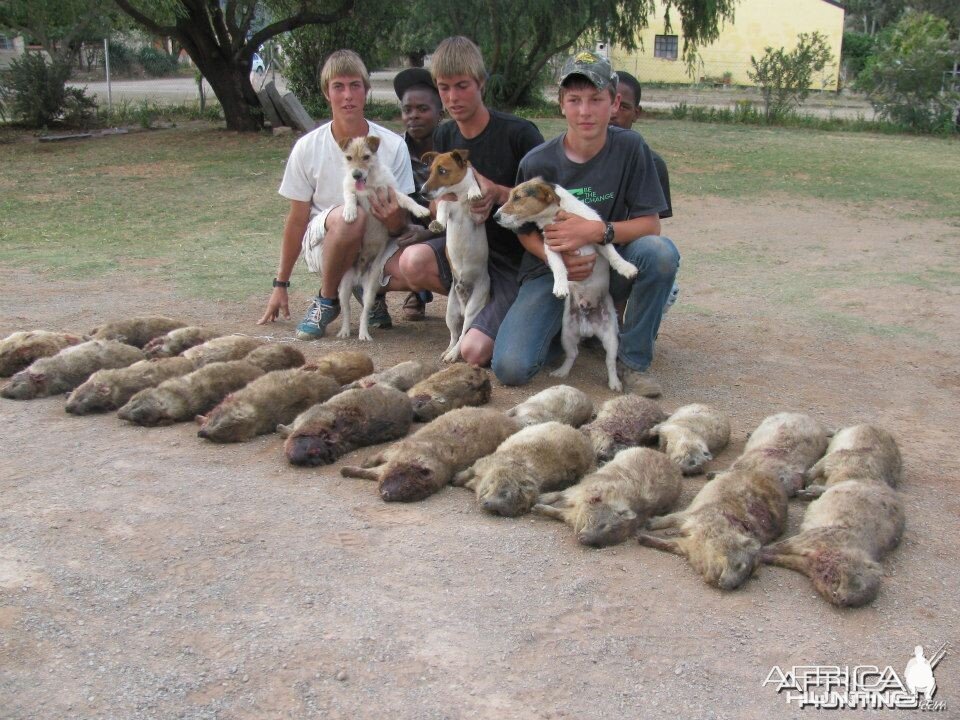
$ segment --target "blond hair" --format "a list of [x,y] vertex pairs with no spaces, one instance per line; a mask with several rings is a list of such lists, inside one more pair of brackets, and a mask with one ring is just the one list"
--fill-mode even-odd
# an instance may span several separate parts
[[325,61],[320,72],[320,87],[325,96],[328,94],[329,84],[335,77],[361,77],[365,90],[369,91],[371,87],[368,71],[359,55],[354,51],[347,49],[341,49],[333,52]]
[[435,83],[439,78],[465,75],[474,79],[481,87],[486,83],[487,75],[481,52],[478,46],[468,38],[463,36],[455,36],[443,40],[438,46],[432,57],[431,73]]

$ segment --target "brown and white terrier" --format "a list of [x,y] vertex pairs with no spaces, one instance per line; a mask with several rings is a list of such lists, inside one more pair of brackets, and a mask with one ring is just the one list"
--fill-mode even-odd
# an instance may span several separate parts
[[[437,216],[429,228],[436,233],[446,230],[446,253],[453,276],[453,283],[447,304],[446,321],[451,337],[449,346],[440,357],[445,362],[456,362],[460,357],[460,348],[463,338],[476,316],[489,300],[490,283],[487,265],[489,252],[484,221],[477,222],[470,212],[471,201],[481,198],[482,193],[468,159],[468,150],[454,150],[447,153],[430,152],[423,155],[422,160],[431,164],[430,176],[421,189],[426,196],[437,200]],[[439,199],[446,194],[456,195],[456,201]]]
[[[338,288],[342,317],[338,338],[348,338],[350,334],[350,296],[355,286],[361,288],[363,305],[358,333],[359,340],[372,341],[368,328],[368,317],[380,285],[383,268],[390,255],[390,238],[386,226],[370,213],[370,195],[378,190],[392,188],[400,206],[419,217],[429,216],[430,211],[412,200],[399,189],[391,172],[379,162],[377,151],[380,145],[380,138],[368,135],[363,137],[345,139],[339,144],[343,153],[344,171],[343,188],[344,202],[342,216],[345,223],[354,223],[358,215],[358,203],[366,212],[366,224],[358,256],[341,280]],[[322,228],[314,226],[314,222],[324,216],[320,215],[308,226],[307,235],[319,233],[322,237]]]
[[[550,375],[557,377],[566,378],[577,357],[580,338],[594,336],[600,339],[605,351],[609,388],[620,392],[623,386],[616,372],[616,360],[619,342],[619,332],[616,309],[609,293],[610,267],[626,278],[634,278],[638,269],[620,256],[612,245],[587,244],[580,249],[580,255],[596,254],[597,258],[591,275],[583,281],[569,281],[562,256],[544,244],[547,263],[554,275],[553,295],[565,299],[561,339],[566,356],[564,363]],[[587,219],[601,221],[600,216],[591,208],[562,187],[535,177],[512,189],[508,201],[495,213],[495,219],[503,226],[516,231],[533,222],[540,230],[553,222],[558,212],[562,210]]]

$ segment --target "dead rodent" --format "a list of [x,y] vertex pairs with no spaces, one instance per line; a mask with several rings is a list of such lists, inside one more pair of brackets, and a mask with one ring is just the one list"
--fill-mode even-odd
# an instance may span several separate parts
[[309,408],[297,416],[290,427],[281,426],[277,429],[286,439],[284,447],[286,456],[290,463],[297,465],[312,466],[329,464],[356,448],[378,444],[403,437],[409,430],[413,416],[411,404],[405,393],[388,385],[377,384],[370,387],[347,390],[318,405]]
[[200,345],[213,339],[222,336],[222,333],[206,328],[198,326],[189,326],[175,329],[162,336],[153,338],[144,347],[145,354],[148,358],[161,357],[171,357],[176,356],[193,347]]
[[730,423],[726,415],[707,405],[701,404],[689,404],[679,408],[664,421],[651,429],[650,436],[658,438],[660,450],[668,455],[678,466],[684,475],[692,475],[701,473],[705,463],[713,459],[715,453],[722,451],[728,445],[730,434]]
[[597,547],[602,547],[620,543],[633,536],[649,517],[668,511],[676,502],[681,491],[682,476],[677,466],[661,453],[648,448],[629,448],[618,453],[610,462],[575,485],[563,491],[543,494],[533,508],[535,512],[563,521],[570,525],[581,544]]
[[196,419],[202,424],[197,433],[199,437],[220,443],[248,441],[258,435],[276,432],[278,424],[290,422],[306,409],[328,399],[340,391],[340,385],[332,378],[318,372],[313,365],[302,367],[268,372],[227,396],[205,416],[200,416]]
[[413,408],[415,419],[420,422],[428,422],[452,410],[466,406],[479,406],[489,402],[492,390],[489,372],[479,367],[461,363],[441,370],[413,386],[408,392]]
[[656,425],[667,419],[667,415],[656,401],[636,395],[624,395],[604,402],[595,420],[582,428],[593,445],[598,462],[607,462],[623,449],[639,446],[649,442],[649,431]]
[[357,477],[378,481],[379,494],[385,502],[399,501],[404,502],[421,500],[436,492],[449,483],[455,473],[468,467],[482,457],[491,453],[508,437],[520,428],[516,421],[495,410],[483,408],[459,408],[443,415],[364,462],[362,467],[343,467],[340,473],[346,477]]
[[359,351],[338,351],[323,356],[317,360],[312,360],[311,364],[315,365],[320,373],[333,377],[341,385],[345,385],[371,374],[374,369],[373,362],[369,356]]
[[834,605],[857,607],[872,601],[878,593],[883,571],[879,561],[899,544],[905,525],[904,511],[897,492],[885,484],[847,480],[829,486],[808,508],[798,534],[762,549],[761,556],[763,562],[792,569],[809,576],[819,594]]
[[831,432],[810,416],[798,413],[781,413],[765,418],[749,438],[743,452],[730,469],[775,473],[783,484],[789,497],[794,497],[803,486],[807,470],[825,453]]
[[384,385],[392,387],[403,392],[407,391],[417,383],[423,380],[433,372],[431,367],[419,361],[412,360],[400,363],[383,371],[365,376],[345,386],[344,389],[368,388],[377,385]]
[[553,421],[564,423],[575,428],[579,427],[591,418],[593,411],[593,401],[582,391],[568,385],[558,385],[543,390],[508,411],[507,415],[515,418],[524,426],[528,426]]
[[293,345],[282,343],[270,343],[258,346],[245,355],[242,359],[259,367],[265,372],[289,369],[304,366],[305,362],[304,355]]
[[703,487],[686,510],[661,517],[652,518],[646,525],[649,530],[676,529],[680,536],[667,538],[641,533],[637,537],[642,544],[684,556],[705,581],[723,590],[731,590],[738,587],[750,577],[758,561],[761,546],[778,537],[784,530],[787,518],[787,493],[777,475],[769,472],[731,469],[718,475]]
[[120,418],[140,425],[153,426],[193,420],[196,416],[208,412],[230,393],[241,388],[265,373],[260,366],[245,360],[210,363],[184,376],[165,381],[156,387],[144,389],[132,397],[117,413]]
[[481,458],[470,468],[456,474],[452,483],[475,491],[477,500],[483,509],[493,514],[514,517],[528,512],[542,493],[566,488],[577,481],[594,466],[593,447],[584,435],[569,425],[561,422],[544,422],[526,427],[503,441],[493,454]]
[[79,415],[111,411],[123,406],[131,397],[141,390],[158,385],[165,380],[187,374],[195,369],[193,365],[188,359],[180,357],[170,357],[151,360],[142,360],[123,368],[99,370],[70,394],[67,400],[65,409],[68,413]]
[[18,372],[0,392],[4,398],[24,400],[61,394],[72,390],[81,384],[97,370],[124,367],[143,359],[143,352],[136,347],[111,340],[92,340],[83,343],[66,347],[55,355],[37,360],[24,370]]
[[90,334],[92,339],[109,340],[114,340],[137,347],[142,348],[153,339],[163,335],[177,328],[185,327],[187,323],[162,316],[142,316],[127,319],[112,321],[96,328]]
[[902,471],[901,457],[896,441],[890,433],[876,426],[862,424],[839,430],[831,440],[824,456],[807,472],[806,479],[809,485],[798,494],[807,498],[816,497],[822,494],[828,486],[850,479],[856,479],[862,482],[878,482],[894,488],[899,484]]
[[84,341],[81,336],[65,333],[40,330],[15,332],[0,341],[0,377],[8,377],[25,368],[38,359],[55,355],[68,346],[79,344]]
[[213,362],[224,362],[242,359],[253,350],[265,344],[265,340],[250,336],[234,334],[214,338],[185,350],[182,354],[193,362],[197,368]]

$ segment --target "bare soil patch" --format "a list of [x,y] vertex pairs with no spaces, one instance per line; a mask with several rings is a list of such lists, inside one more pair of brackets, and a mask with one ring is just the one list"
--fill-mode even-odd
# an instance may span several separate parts
[[[725,594],[706,586],[682,559],[631,544],[599,551],[578,546],[564,525],[542,518],[498,519],[482,513],[468,492],[452,487],[417,505],[385,505],[366,481],[340,479],[337,466],[307,471],[286,465],[277,435],[236,446],[216,446],[197,439],[193,425],[148,430],[125,425],[114,416],[75,418],[63,413],[63,398],[0,403],[3,451],[0,474],[0,716],[15,718],[360,718],[626,718],[643,717],[732,718],[810,717],[762,684],[773,665],[891,665],[901,673],[916,644],[932,649],[958,638],[958,517],[960,346],[957,228],[941,222],[908,220],[883,207],[869,213],[834,203],[775,198],[749,202],[679,197],[683,211],[665,227],[683,252],[681,300],[662,325],[653,373],[663,382],[665,409],[696,401],[713,403],[732,415],[733,442],[713,467],[728,465],[761,418],[780,409],[808,412],[834,427],[873,421],[897,435],[905,460],[906,537],[889,561],[880,597],[868,608],[842,611],[825,604],[802,575],[764,566],[741,590]],[[241,304],[195,302],[142,277],[129,264],[123,273],[87,281],[67,281],[0,267],[1,333],[30,328],[88,330],[107,318],[158,312],[232,331],[290,339],[296,321],[256,327],[268,291]],[[389,299],[397,324],[368,347],[379,369],[413,357],[435,358],[446,344],[442,299],[431,305],[422,324],[401,321],[399,293]],[[954,717],[960,704],[960,663],[953,645],[936,672],[938,695]],[[586,351],[569,379],[600,402],[608,397],[600,355]],[[527,388],[495,387],[493,406],[504,409],[553,383],[544,372]],[[361,343],[329,339],[302,347],[315,355]],[[311,288],[298,284],[293,311],[301,312]],[[791,528],[797,527],[805,505],[791,502]],[[684,504],[705,480],[687,480]],[[871,713],[834,711],[830,717],[864,717]]]

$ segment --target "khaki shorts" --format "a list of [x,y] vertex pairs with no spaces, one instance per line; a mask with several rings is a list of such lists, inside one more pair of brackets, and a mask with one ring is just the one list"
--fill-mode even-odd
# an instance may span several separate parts
[[[333,206],[322,211],[312,218],[309,223],[302,239],[301,254],[310,272],[320,274],[322,265],[323,242],[326,230],[325,225],[327,217],[332,210],[340,206]],[[396,240],[391,239],[387,246],[386,257],[390,259],[399,249]],[[390,281],[390,275],[382,275],[380,281],[381,286],[385,287]]]

